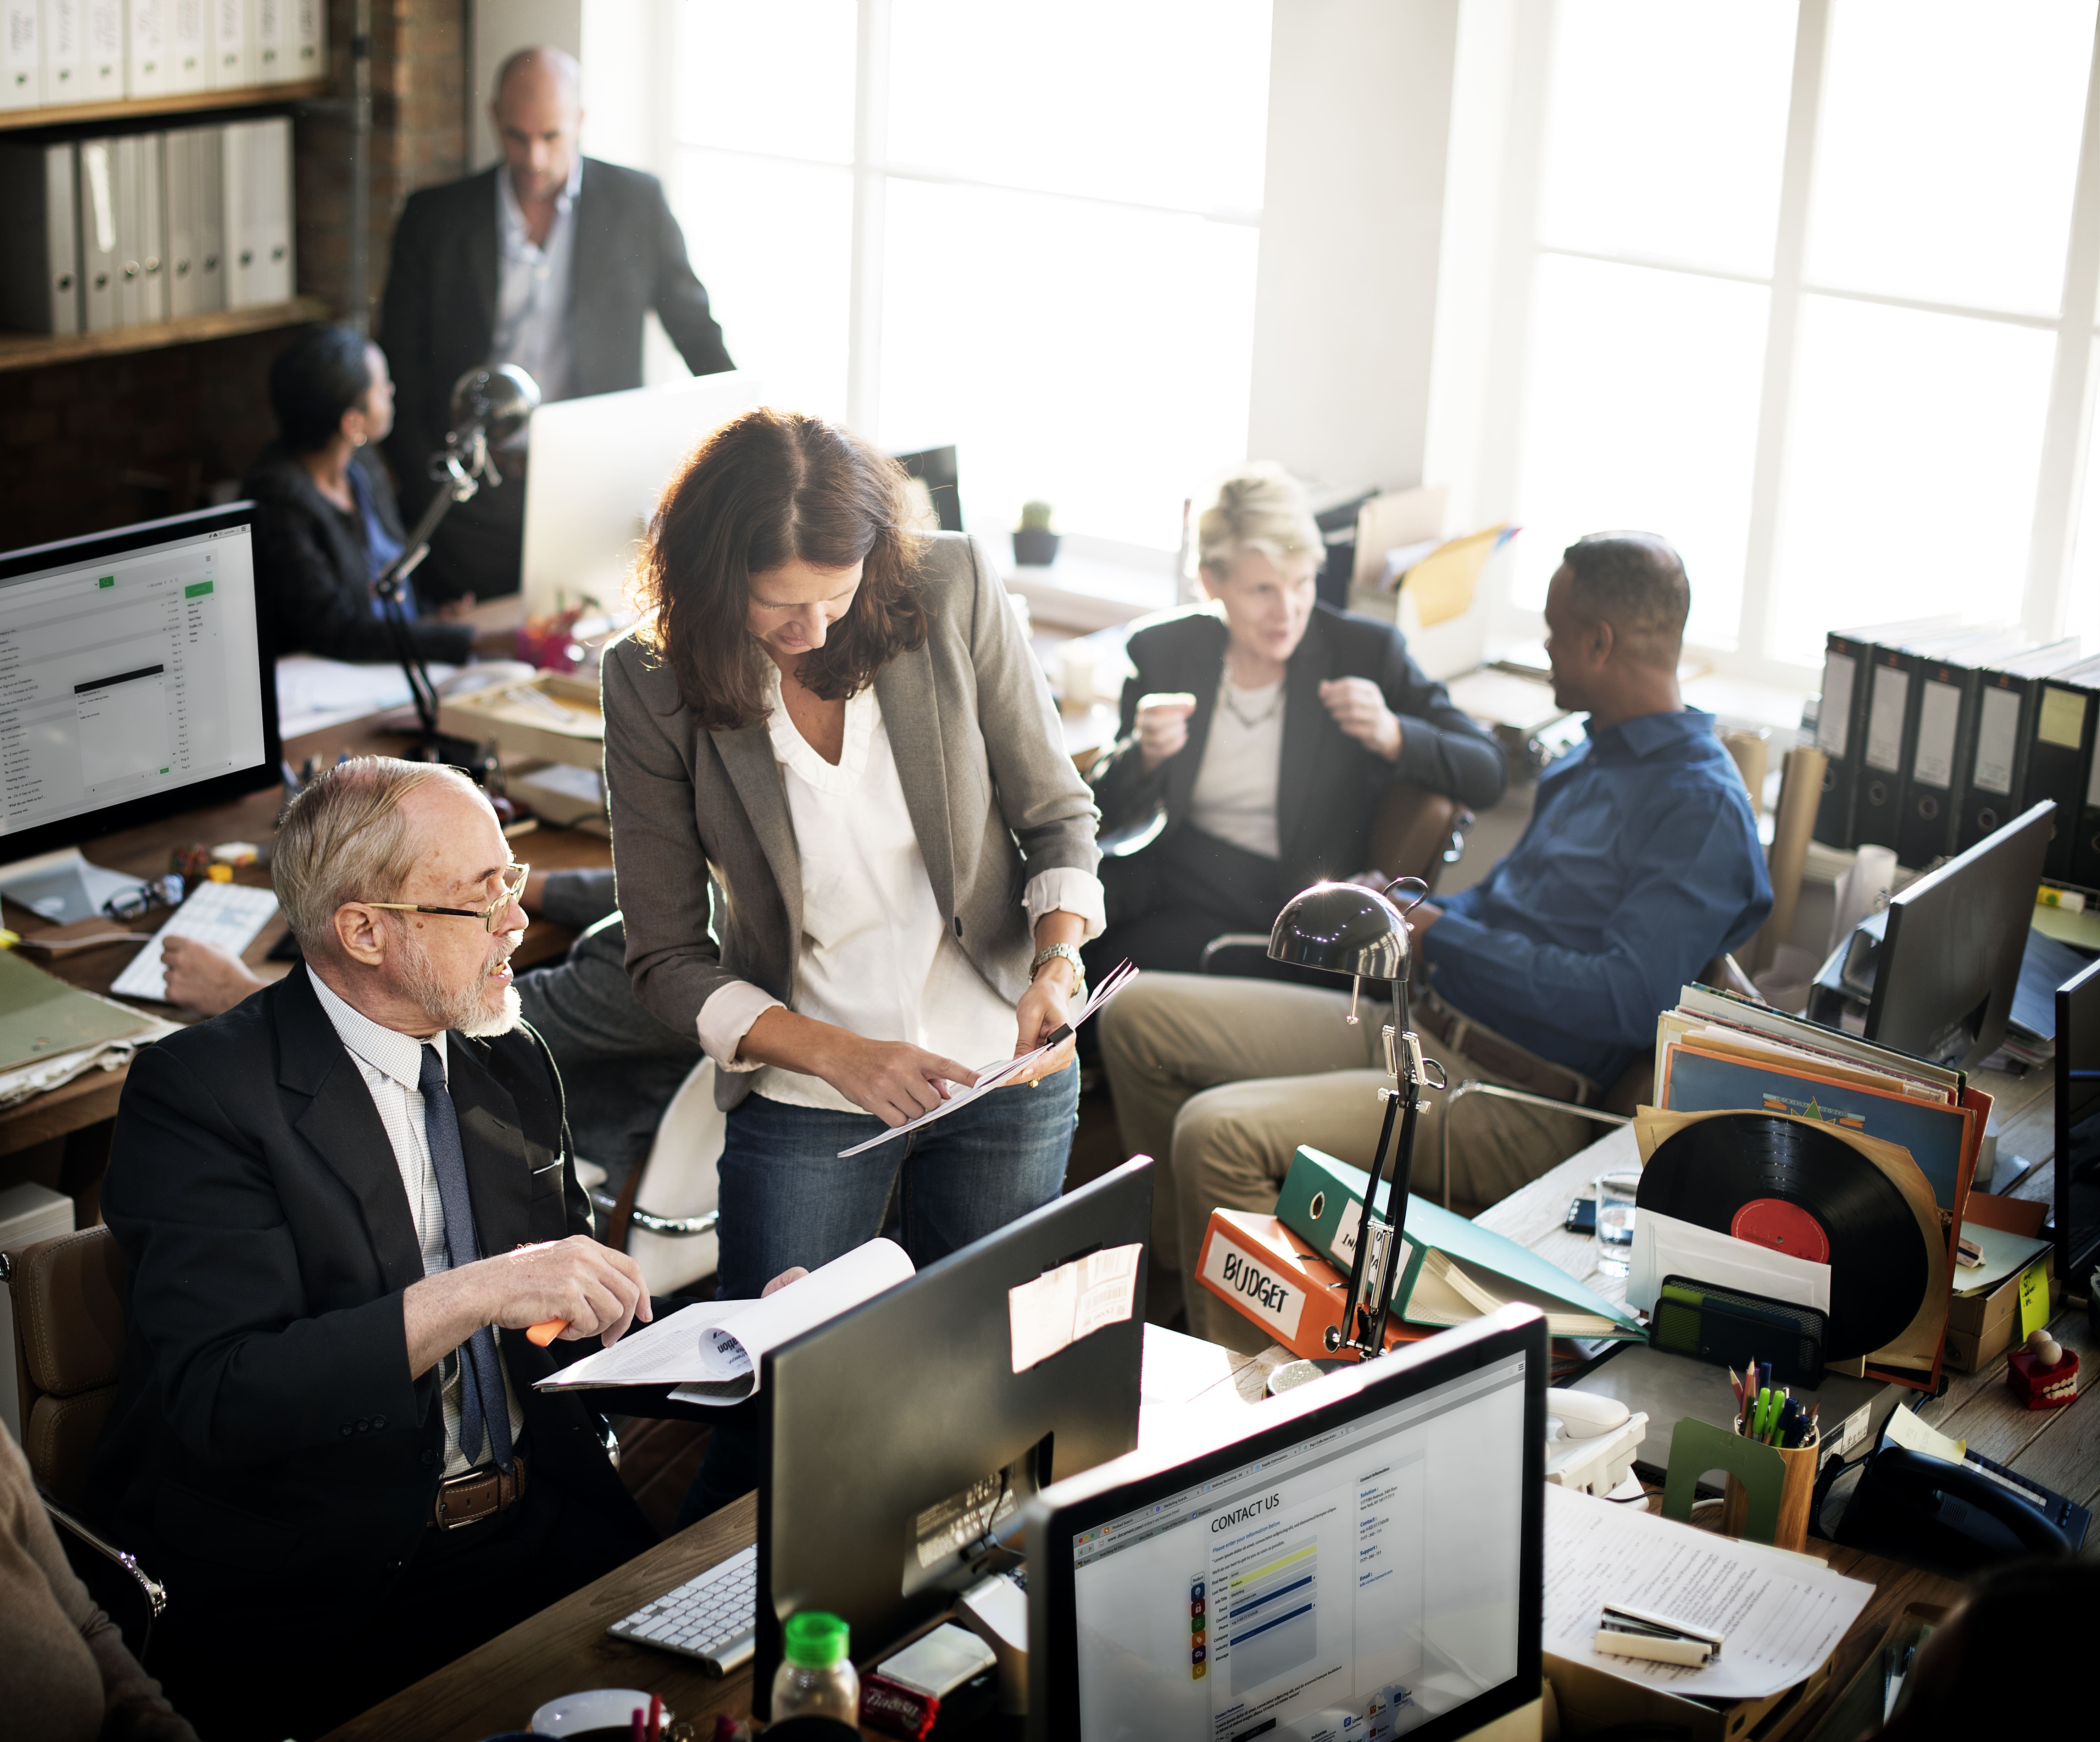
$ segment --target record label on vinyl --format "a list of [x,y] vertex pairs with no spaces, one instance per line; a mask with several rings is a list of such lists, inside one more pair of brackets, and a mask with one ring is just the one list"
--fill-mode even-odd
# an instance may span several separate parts
[[1917,1215],[1894,1183],[1868,1158],[1828,1128],[1811,1122],[1745,1113],[1716,1115],[1686,1127],[1657,1145],[1643,1171],[1637,1206],[1831,1267],[1826,1358],[1838,1361],[1873,1353],[1902,1337],[1925,1303],[1935,1267]]

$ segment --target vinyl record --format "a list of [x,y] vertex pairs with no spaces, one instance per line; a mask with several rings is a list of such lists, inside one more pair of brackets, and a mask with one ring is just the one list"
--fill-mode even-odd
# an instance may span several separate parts
[[1826,1127],[1762,1114],[1743,1113],[1715,1116],[1688,1126],[1657,1145],[1643,1171],[1637,1206],[1832,1267],[1826,1359],[1839,1361],[1874,1352],[1899,1338],[1917,1314],[1930,1285],[1932,1264],[1917,1216],[1890,1180],[1864,1155]]

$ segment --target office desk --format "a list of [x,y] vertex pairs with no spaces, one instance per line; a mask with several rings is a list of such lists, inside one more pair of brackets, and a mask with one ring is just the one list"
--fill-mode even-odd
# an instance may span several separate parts
[[[275,785],[234,803],[185,812],[165,820],[100,837],[82,849],[98,865],[143,878],[165,873],[170,849],[179,845],[240,840],[261,845],[271,840],[284,792]],[[94,1070],[0,1114],[0,1158],[42,1144],[113,1118],[126,1072]],[[403,709],[287,741],[285,758],[297,768],[309,756],[399,753],[412,726],[412,716]],[[611,863],[609,842],[596,836],[543,826],[516,840],[517,856],[542,868],[602,868]],[[123,945],[58,955],[25,950],[24,958],[72,984],[104,994],[139,947]],[[29,938],[157,928],[169,917],[165,909],[122,925],[100,918],[55,928],[24,907],[8,902],[4,923]],[[564,951],[573,934],[548,922],[533,924],[514,959],[521,969]],[[245,960],[267,979],[285,971],[262,958],[285,931],[281,917],[272,919],[245,953]],[[235,872],[236,881],[267,886],[267,871],[249,867]],[[141,1006],[176,1020],[186,1018],[170,1006]]]

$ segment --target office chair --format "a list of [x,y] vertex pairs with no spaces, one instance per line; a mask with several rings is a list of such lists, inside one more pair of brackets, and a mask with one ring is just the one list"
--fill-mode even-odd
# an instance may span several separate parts
[[130,1555],[89,1527],[69,1510],[85,1494],[90,1458],[116,1397],[124,1333],[125,1260],[108,1228],[99,1225],[0,1255],[0,1277],[10,1289],[15,1333],[14,1350],[25,1457],[72,1567],[98,1604],[115,1620],[132,1654],[143,1664],[155,1622],[166,1608],[166,1591]]
[[704,1059],[690,1074],[665,1110],[648,1155],[635,1167],[617,1197],[602,1190],[604,1171],[579,1160],[580,1178],[589,1170],[597,1180],[585,1180],[605,1242],[634,1258],[651,1294],[670,1294],[714,1273],[718,1264],[718,1168],[726,1137],[726,1117],[715,1105],[714,1061]]

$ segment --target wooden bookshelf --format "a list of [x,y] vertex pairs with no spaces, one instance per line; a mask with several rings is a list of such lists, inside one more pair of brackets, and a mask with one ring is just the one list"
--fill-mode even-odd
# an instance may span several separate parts
[[326,96],[331,86],[326,78],[234,89],[204,90],[87,104],[49,106],[0,111],[0,131],[38,129],[107,121],[126,121],[214,110],[254,108]]
[[77,334],[55,335],[0,333],[0,371],[11,371],[271,330],[329,318],[331,306],[319,296],[299,296],[285,302],[213,311],[165,322],[129,326]]

